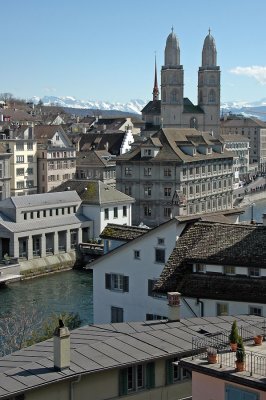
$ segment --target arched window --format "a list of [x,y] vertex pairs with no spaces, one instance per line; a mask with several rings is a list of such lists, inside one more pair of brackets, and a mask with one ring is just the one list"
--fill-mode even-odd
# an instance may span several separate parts
[[171,92],[171,103],[176,103],[178,99],[178,91],[175,89],[174,88]]
[[215,103],[216,101],[216,97],[215,92],[212,88],[209,92],[208,97],[208,103]]
[[196,118],[194,117],[193,116],[190,120],[190,128],[194,128],[197,129],[198,127],[198,123]]
[[166,102],[166,92],[167,91],[163,90],[162,95],[162,101],[165,102]]

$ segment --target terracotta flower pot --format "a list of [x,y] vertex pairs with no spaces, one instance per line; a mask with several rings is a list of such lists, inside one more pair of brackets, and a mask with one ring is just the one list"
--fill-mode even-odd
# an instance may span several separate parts
[[245,371],[245,363],[244,361],[240,361],[236,360],[235,362],[236,366],[236,372],[240,372]]
[[232,352],[236,352],[237,348],[237,343],[230,343],[231,350]]
[[256,346],[261,345],[262,345],[263,337],[262,335],[256,335],[254,338],[254,343]]
[[208,363],[211,364],[216,364],[217,362],[217,354],[209,354],[207,355]]

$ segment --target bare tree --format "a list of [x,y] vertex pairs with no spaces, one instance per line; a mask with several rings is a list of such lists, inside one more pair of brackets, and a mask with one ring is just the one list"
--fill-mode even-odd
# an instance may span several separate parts
[[14,97],[11,93],[5,92],[7,93],[0,93],[0,100],[5,102],[7,104],[11,102],[14,98]]
[[20,349],[25,346],[28,339],[32,337],[33,333],[41,327],[43,323],[43,318],[35,308],[30,309],[28,308],[23,308],[15,312],[13,312],[0,318],[0,355],[3,356]]

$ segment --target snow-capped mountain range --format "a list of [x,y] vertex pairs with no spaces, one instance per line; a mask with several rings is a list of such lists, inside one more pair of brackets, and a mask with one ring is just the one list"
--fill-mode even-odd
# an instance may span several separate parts
[[112,103],[104,101],[80,100],[70,96],[63,97],[49,96],[45,96],[41,98],[36,96],[31,99],[36,104],[41,100],[43,104],[47,106],[51,105],[55,105],[66,108],[89,109],[109,110],[107,111],[113,110],[125,112],[132,113],[140,114],[142,109],[147,103],[146,101],[136,99],[130,101],[126,103]]
[[[31,99],[36,105],[41,100],[44,105],[57,105],[65,108],[88,109],[96,109],[109,111],[114,110],[124,112],[140,114],[142,109],[149,101],[138,99],[133,99],[126,103],[114,103],[103,101],[79,100],[70,96],[63,97],[49,96],[40,97],[35,96]],[[259,101],[250,102],[236,101],[225,102],[221,104],[221,113],[225,113],[242,114],[248,116],[255,116],[263,120],[266,120],[266,98],[264,98]]]

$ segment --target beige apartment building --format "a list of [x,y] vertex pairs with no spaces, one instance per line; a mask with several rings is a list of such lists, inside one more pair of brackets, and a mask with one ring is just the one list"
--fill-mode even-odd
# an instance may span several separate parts
[[232,187],[233,183],[233,154],[224,149],[224,144],[222,140],[214,138],[210,133],[200,132],[195,129],[187,129],[163,128],[143,143],[132,147],[131,151],[118,157],[116,163],[116,188],[121,191],[135,198],[136,202],[133,206],[132,217],[132,223],[136,225],[142,222],[149,226],[156,226],[168,220],[173,216],[180,215],[190,215],[229,209],[233,207]]
[[43,193],[48,192],[61,184],[61,183],[66,181],[75,177],[76,169],[76,152],[75,148],[61,126],[53,125],[40,125],[35,127],[34,134],[38,144],[38,193]]
[[225,116],[221,119],[221,124],[220,128],[221,132],[221,135],[235,134],[242,135],[246,137],[250,140],[249,159],[249,164],[257,164],[259,171],[266,171],[266,123],[258,119],[249,117],[250,118],[246,118],[240,115],[231,115]]
[[11,130],[7,133],[2,133],[0,137],[0,143],[8,147],[11,154],[10,161],[10,174],[11,178],[10,185],[10,196],[17,196],[33,194],[37,194],[37,144],[33,132],[33,127],[27,126],[22,126],[13,131]]

